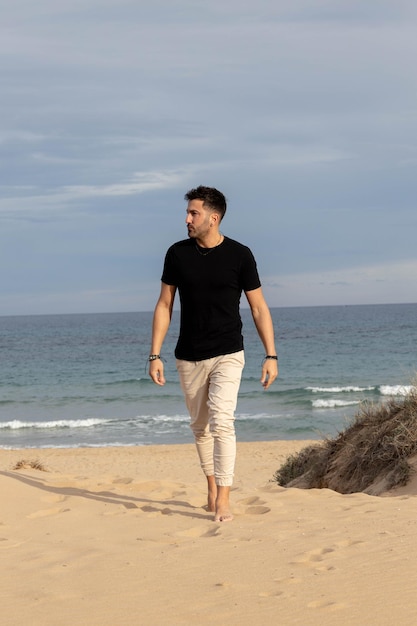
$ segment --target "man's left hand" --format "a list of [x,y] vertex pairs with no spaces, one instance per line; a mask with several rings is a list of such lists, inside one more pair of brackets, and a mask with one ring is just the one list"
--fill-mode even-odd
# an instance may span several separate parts
[[270,386],[278,376],[278,362],[273,359],[266,359],[262,366],[262,370],[261,383],[264,389],[265,390],[269,388]]

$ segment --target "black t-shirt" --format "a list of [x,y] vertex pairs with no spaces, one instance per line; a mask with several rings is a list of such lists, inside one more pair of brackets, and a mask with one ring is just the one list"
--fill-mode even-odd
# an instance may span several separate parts
[[181,305],[181,316],[180,333],[175,352],[176,358],[191,361],[198,361],[243,350],[242,324],[239,311],[240,298],[242,291],[251,291],[261,286],[255,260],[249,248],[225,236],[220,246],[209,249],[199,248],[193,238],[178,242],[169,248],[166,255],[162,279],[163,283],[178,287]]

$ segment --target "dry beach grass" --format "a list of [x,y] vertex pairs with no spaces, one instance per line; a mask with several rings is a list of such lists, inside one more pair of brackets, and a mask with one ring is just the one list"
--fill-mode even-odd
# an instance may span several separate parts
[[377,495],[395,487],[406,485],[414,471],[414,458],[417,452],[417,391],[414,387],[405,397],[392,399],[380,404],[363,404],[352,424],[334,438],[315,445],[310,445],[288,459],[275,474],[275,478],[281,486],[305,488],[329,488],[343,494],[362,492]]

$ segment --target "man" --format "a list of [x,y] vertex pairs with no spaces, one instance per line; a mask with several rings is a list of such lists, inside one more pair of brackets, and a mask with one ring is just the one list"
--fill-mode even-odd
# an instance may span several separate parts
[[229,495],[233,479],[236,451],[234,417],[244,360],[242,326],[239,310],[240,296],[244,290],[259,335],[265,350],[261,380],[264,389],[268,388],[278,375],[278,366],[271,315],[263,295],[255,261],[249,248],[223,235],[218,228],[226,211],[226,200],[223,194],[215,188],[200,186],[184,195],[188,202],[186,222],[189,238],[172,245],[166,254],[160,295],[154,312],[149,372],[151,378],[158,386],[165,383],[163,362],[160,357],[163,343],[170,324],[175,295],[178,288],[181,306],[180,332],[175,351],[177,367],[202,468],[208,482],[208,511],[214,512],[214,520],[220,522],[231,521],[233,517],[230,510]]

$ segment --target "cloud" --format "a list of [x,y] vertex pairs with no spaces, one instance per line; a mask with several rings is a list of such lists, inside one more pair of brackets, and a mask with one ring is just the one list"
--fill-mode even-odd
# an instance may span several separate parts
[[6,196],[0,199],[0,215],[9,219],[17,218],[22,219],[26,215],[29,219],[33,219],[33,212],[36,211],[38,216],[47,215],[51,212],[63,211],[67,210],[69,204],[83,200],[138,195],[146,192],[179,187],[183,180],[183,173],[175,171],[165,171],[157,172],[139,172],[134,174],[130,180],[118,183],[103,185],[82,185],[64,186],[59,190],[52,189],[47,193],[36,193],[36,190],[30,187],[12,188],[7,187],[6,191],[14,191],[13,196]]
[[177,172],[148,172],[144,173],[135,173],[130,181],[115,184],[98,186],[85,185],[65,187],[62,191],[68,200],[75,200],[79,198],[91,197],[137,195],[145,192],[177,187],[182,180],[182,176]]

